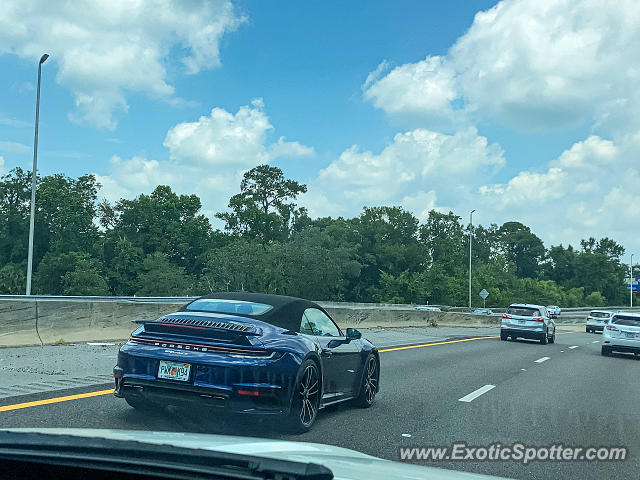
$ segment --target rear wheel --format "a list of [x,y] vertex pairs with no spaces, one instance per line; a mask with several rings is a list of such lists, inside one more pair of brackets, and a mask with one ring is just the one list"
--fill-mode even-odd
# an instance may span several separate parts
[[601,346],[601,355],[604,356],[609,356],[611,355],[611,351],[610,347]]
[[292,405],[288,420],[288,429],[293,433],[302,433],[308,431],[315,421],[320,404],[321,389],[320,374],[319,368],[315,362],[311,360],[306,360],[300,367],[295,387],[293,391]]
[[550,344],[554,344],[555,342],[555,335],[556,337],[555,327],[553,333],[549,338],[549,342]]
[[591,329],[590,331],[589,327],[586,327],[586,333],[590,333]]
[[507,333],[503,331],[502,330],[500,334],[500,338],[502,341],[506,341],[508,337]]
[[540,339],[540,344],[545,345],[549,342],[548,341],[547,331],[544,331]]
[[359,395],[355,400],[354,404],[362,408],[369,408],[374,402],[376,393],[378,389],[379,375],[379,369],[377,360],[375,355],[369,355],[365,363],[362,382]]

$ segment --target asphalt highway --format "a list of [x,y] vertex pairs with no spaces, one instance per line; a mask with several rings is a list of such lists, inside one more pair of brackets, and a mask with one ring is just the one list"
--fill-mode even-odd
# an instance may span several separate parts
[[640,390],[638,375],[640,364],[633,356],[615,355],[609,358],[600,356],[600,335],[568,331],[557,336],[556,344],[543,346],[531,341],[504,342],[496,338],[472,337],[444,340],[407,348],[396,345],[381,352],[381,391],[371,409],[359,409],[343,406],[322,410],[311,432],[296,436],[281,434],[274,420],[213,415],[204,418],[201,413],[172,408],[141,414],[107,392],[112,384],[99,384],[0,399],[0,427],[72,427],[137,429],[242,435],[325,443],[353,449],[382,458],[397,460],[399,446],[436,446],[464,442],[471,446],[508,445],[518,442],[532,446],[559,444],[582,447],[625,446],[629,448],[628,458],[621,462],[534,462],[527,465],[511,461],[430,461],[431,466],[521,479],[596,478],[637,478],[640,467],[640,414],[637,407]]

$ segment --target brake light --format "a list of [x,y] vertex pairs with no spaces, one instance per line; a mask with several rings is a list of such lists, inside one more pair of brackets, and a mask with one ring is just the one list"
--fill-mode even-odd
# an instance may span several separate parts
[[257,396],[259,396],[259,392],[258,391],[246,390],[239,390],[236,392],[240,395]]
[[607,330],[618,331],[618,329],[613,325],[607,325],[606,328]]
[[592,320],[592,317],[587,317],[586,321],[587,319],[587,323],[588,322]]
[[543,322],[544,320],[544,318],[542,317],[536,317],[532,318],[533,321],[538,322]]
[[505,319],[509,319],[513,318],[509,315],[505,313],[506,314],[503,314],[502,318]]

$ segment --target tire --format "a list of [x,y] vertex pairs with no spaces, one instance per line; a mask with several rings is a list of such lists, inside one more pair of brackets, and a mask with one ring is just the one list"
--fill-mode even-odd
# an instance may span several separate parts
[[508,337],[507,333],[502,331],[501,330],[500,337],[501,341],[506,341]]
[[511,335],[511,341],[515,341],[517,340],[517,336],[513,335]]
[[586,329],[586,333],[590,333],[591,331],[587,326]]
[[372,406],[375,400],[375,396],[379,385],[379,365],[376,357],[372,354],[370,354],[365,361],[363,375],[358,397],[354,401],[354,405],[361,408],[368,408]]
[[610,347],[601,346],[601,355],[604,356],[609,356],[611,355],[611,351]]
[[548,343],[548,339],[547,332],[548,331],[543,332],[542,336],[540,339],[540,343],[541,345],[545,345]]
[[321,392],[321,375],[318,365],[312,360],[307,360],[302,363],[299,369],[292,395],[291,409],[286,421],[286,429],[291,433],[303,433],[310,430],[317,417],[320,404]]
[[556,337],[555,327],[552,335],[549,339],[548,341],[550,344],[554,344],[555,342],[555,335]]

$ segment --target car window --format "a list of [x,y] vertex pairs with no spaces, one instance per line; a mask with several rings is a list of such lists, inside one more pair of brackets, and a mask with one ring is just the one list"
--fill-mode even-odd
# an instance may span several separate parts
[[610,323],[625,326],[629,326],[640,327],[640,317],[620,315],[615,315]]
[[340,330],[334,322],[322,311],[314,308],[306,309],[304,315],[307,320],[310,327],[316,336],[333,336],[337,337],[342,335]]
[[511,315],[522,316],[532,316],[530,317],[540,316],[540,312],[539,309],[530,307],[519,307],[511,306],[507,309],[506,313]]
[[305,314],[303,313],[301,322],[299,330],[299,333],[310,335],[314,335],[314,332]]
[[610,314],[606,312],[591,312],[590,315],[591,317],[596,318],[606,318],[610,316]]
[[260,303],[246,301],[222,299],[203,298],[194,301],[186,306],[186,310],[193,311],[199,311],[236,314],[253,315],[261,315],[273,309],[273,306]]

